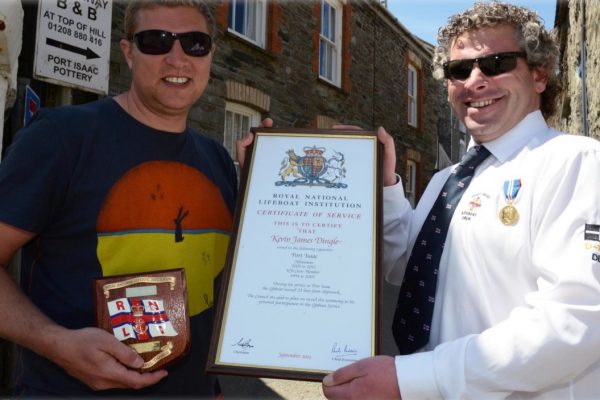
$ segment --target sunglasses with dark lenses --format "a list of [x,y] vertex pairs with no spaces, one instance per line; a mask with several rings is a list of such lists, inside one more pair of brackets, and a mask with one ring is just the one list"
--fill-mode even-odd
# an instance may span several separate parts
[[479,69],[487,76],[495,76],[515,69],[517,65],[517,57],[527,58],[526,52],[502,52],[483,57],[472,59],[464,59],[454,60],[443,63],[444,76],[446,79],[463,80],[468,79],[472,71],[475,62],[477,62]]
[[146,30],[134,34],[134,40],[138,48],[142,53],[152,55],[161,55],[169,53],[176,39],[178,39],[185,54],[195,57],[201,57],[205,56],[210,52],[212,44],[211,36],[203,32],[197,32],[175,33],[162,30]]

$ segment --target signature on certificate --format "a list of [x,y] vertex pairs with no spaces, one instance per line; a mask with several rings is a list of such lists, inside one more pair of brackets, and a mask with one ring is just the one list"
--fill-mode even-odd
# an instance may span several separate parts
[[357,350],[353,348],[353,347],[347,344],[341,345],[337,343],[339,342],[335,342],[332,346],[331,351],[331,353],[338,355],[356,355],[358,354]]
[[240,347],[244,349],[249,349],[254,347],[254,346],[251,342],[252,339],[243,340],[245,339],[242,337],[235,343],[231,346],[236,346]]

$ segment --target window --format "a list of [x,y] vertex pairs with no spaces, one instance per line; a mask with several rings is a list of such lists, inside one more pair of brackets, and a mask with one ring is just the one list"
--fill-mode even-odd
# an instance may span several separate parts
[[469,142],[470,138],[469,133],[468,135],[467,129],[463,122],[459,122],[459,132],[460,137],[459,142],[459,156],[458,160],[460,160],[467,150],[467,146]]
[[416,176],[417,166],[415,162],[411,160],[408,160],[406,166],[406,181],[405,189],[406,197],[409,201],[412,207],[415,208],[416,196]]
[[319,74],[321,78],[340,87],[341,77],[341,34],[342,8],[341,4],[332,0],[321,0],[321,23],[319,51]]
[[258,126],[260,122],[260,114],[256,111],[248,107],[235,103],[228,103],[226,104],[225,119],[224,146],[228,151],[232,158],[236,161],[236,140],[241,138],[249,131],[251,127]]
[[407,84],[408,90],[408,124],[414,127],[418,127],[418,74],[417,70],[413,65],[409,64],[408,67],[408,80]]
[[467,151],[467,144],[465,140],[461,138],[459,141],[459,160],[462,158]]
[[266,8],[267,10],[266,0],[231,0],[228,10],[228,25],[229,31],[238,34],[251,42],[261,47],[265,48],[266,16]]

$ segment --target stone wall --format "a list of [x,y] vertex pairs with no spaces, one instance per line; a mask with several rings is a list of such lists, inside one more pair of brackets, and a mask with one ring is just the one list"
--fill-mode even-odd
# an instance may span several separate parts
[[[581,135],[584,131],[584,121],[588,122],[588,135],[600,140],[600,28],[597,22],[600,21],[600,8],[595,1],[570,0],[557,2],[556,24],[561,52],[561,81],[565,90],[559,101],[559,111],[557,116],[551,120],[551,124],[561,130],[574,134]],[[585,64],[582,63],[582,46],[586,49]],[[586,107],[587,111],[584,111],[584,88],[586,93],[585,99],[587,103]],[[583,46],[584,30],[586,46]]]
[[[445,97],[440,98],[440,84],[432,79],[430,71],[431,46],[414,37],[384,8],[375,0],[355,0],[348,2],[345,11],[345,50],[342,88],[320,80],[314,66],[318,64],[315,42],[315,33],[318,41],[318,2],[285,0],[269,3],[269,37],[267,49],[260,48],[234,34],[227,32],[227,1],[211,2],[218,24],[217,50],[214,56],[210,83],[205,93],[194,107],[190,115],[191,126],[219,141],[223,141],[225,103],[228,99],[228,88],[239,86],[269,98],[268,105],[246,104],[260,112],[262,117],[272,117],[276,126],[300,128],[317,127],[318,120],[357,125],[369,130],[383,126],[396,137],[399,172],[403,174],[403,164],[407,149],[420,154],[419,194],[429,179],[435,166],[436,140],[440,116],[446,117],[450,112],[440,112],[440,108],[446,104]],[[407,66],[409,61],[422,67],[419,96],[422,113],[418,130],[407,125]],[[116,94],[128,88],[130,74],[118,47],[114,44],[111,56],[110,94]],[[115,4],[113,18],[113,41],[123,36],[122,27],[123,5]]]

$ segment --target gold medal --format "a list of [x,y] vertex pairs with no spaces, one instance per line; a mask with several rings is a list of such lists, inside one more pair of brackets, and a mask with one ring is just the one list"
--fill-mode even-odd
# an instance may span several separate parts
[[519,219],[519,215],[517,209],[511,204],[507,204],[501,209],[499,213],[499,217],[501,221],[504,225],[511,225],[515,224],[518,220]]

